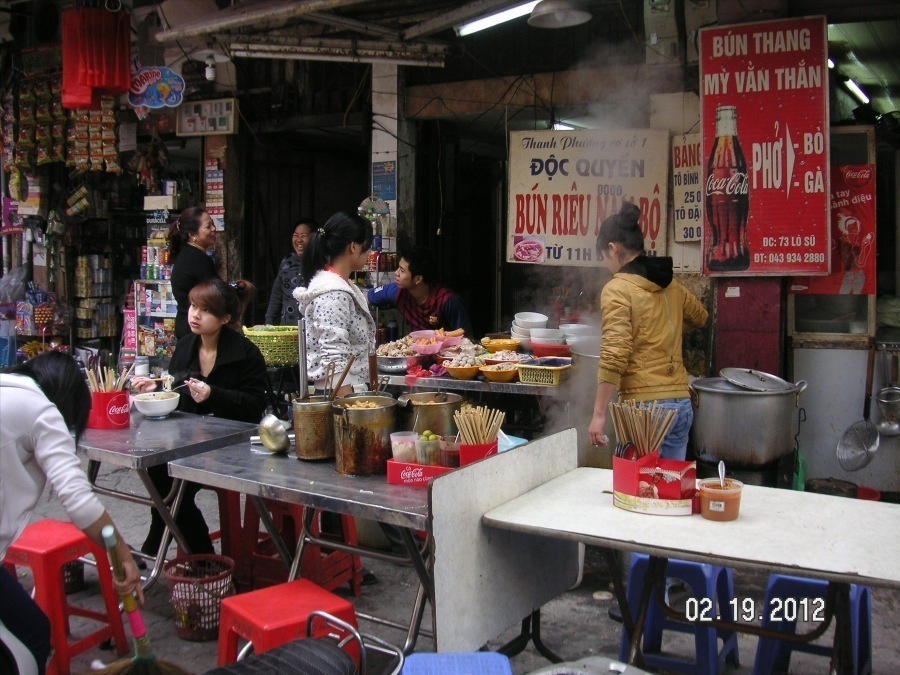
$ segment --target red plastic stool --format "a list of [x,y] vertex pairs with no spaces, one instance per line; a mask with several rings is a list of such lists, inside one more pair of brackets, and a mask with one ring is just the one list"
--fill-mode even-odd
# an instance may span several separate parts
[[[261,653],[293,640],[307,636],[307,620],[312,611],[324,611],[342,620],[356,629],[357,623],[354,608],[350,602],[331,593],[306,579],[299,580],[225,598],[221,601],[217,665],[221,666],[235,661],[238,653],[238,636],[253,644],[254,653]],[[313,637],[333,634],[334,629],[322,629],[314,626]],[[357,648],[350,654],[359,667],[359,653]]]
[[[51,621],[51,641],[54,648],[47,673],[70,674],[70,659],[112,638],[119,656],[126,654],[128,647],[105,550],[95,544],[71,523],[52,520],[43,520],[29,525],[8,549],[4,561],[7,566],[14,565],[31,568],[34,580],[34,600]],[[64,585],[63,565],[87,554],[94,555],[106,612],[101,612],[71,605],[67,601]],[[70,616],[84,617],[102,623],[103,627],[71,643],[68,641]]]
[[[240,551],[234,556],[236,563],[235,579],[238,585],[246,588],[257,589],[287,581],[287,570],[266,533],[260,531],[260,518],[255,508],[250,505],[245,509]],[[327,551],[316,545],[309,544],[305,549],[299,576],[309,579],[329,591],[348,583],[354,596],[362,592],[362,567],[359,556],[339,551]],[[304,511],[303,507],[265,498],[265,504],[288,549],[295,550],[301,529]],[[351,516],[340,515],[342,533],[337,535],[322,534],[320,521],[322,512],[317,510],[312,527],[312,536],[330,538],[351,545],[357,545],[355,522]]]

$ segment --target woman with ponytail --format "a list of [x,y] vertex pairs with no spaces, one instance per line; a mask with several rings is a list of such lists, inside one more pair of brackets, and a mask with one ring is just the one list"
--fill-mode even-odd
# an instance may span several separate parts
[[294,296],[306,321],[307,369],[309,378],[315,381],[316,389],[325,389],[325,365],[332,362],[337,373],[341,373],[352,354],[355,359],[338,395],[349,392],[353,384],[368,382],[367,354],[374,348],[375,323],[369,311],[365,295],[350,279],[351,273],[364,269],[373,238],[372,225],[360,215],[339,212],[330,217],[323,227],[313,232],[302,258],[304,278],[310,280],[309,287],[295,289]]
[[178,218],[170,226],[167,239],[169,260],[173,263],[171,279],[172,291],[177,304],[177,312],[175,320],[175,335],[178,340],[190,333],[188,322],[189,293],[194,286],[202,281],[218,277],[214,262],[207,252],[216,245],[216,227],[206,210],[200,207],[191,207],[182,211]]
[[671,459],[684,459],[693,415],[688,388],[688,375],[682,359],[682,322],[696,329],[705,325],[709,314],[698,299],[673,278],[673,262],[671,257],[651,257],[644,254],[643,236],[639,223],[640,210],[633,203],[625,202],[618,213],[603,221],[596,245],[598,256],[614,277],[601,290],[602,336],[597,390],[589,434],[593,446],[605,446],[609,441],[603,431],[609,402],[618,389],[619,400],[652,401],[664,408],[676,411],[676,419],[660,446],[660,456]]
[[[189,334],[178,341],[169,365],[169,372],[174,378],[173,386],[187,384],[180,398],[178,409],[185,412],[256,423],[262,418],[266,407],[266,366],[260,350],[240,332],[240,317],[255,292],[254,285],[242,279],[230,284],[215,278],[197,284],[189,293],[190,308],[188,314]],[[202,486],[189,482],[177,519],[192,554],[213,553],[208,526],[193,499]],[[148,555],[155,555],[161,541],[164,523],[154,508],[149,532],[141,551]],[[151,478],[161,494],[168,494],[172,481],[166,465],[149,468]],[[143,377],[135,377],[132,382],[133,388],[142,393],[155,390],[156,382]]]

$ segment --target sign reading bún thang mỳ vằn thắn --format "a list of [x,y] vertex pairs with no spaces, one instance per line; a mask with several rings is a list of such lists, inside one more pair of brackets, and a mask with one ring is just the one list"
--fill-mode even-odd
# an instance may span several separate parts
[[703,247],[703,272],[712,275],[817,275],[829,272],[831,243],[829,221],[829,121],[828,112],[827,29],[824,17],[808,17],[706,28],[700,30],[700,86],[704,206]]
[[591,267],[597,266],[596,239],[603,220],[618,212],[623,201],[631,201],[641,209],[640,222],[644,236],[645,249],[649,255],[665,255],[667,229],[666,216],[667,207],[669,134],[666,130],[647,129],[631,130],[596,130],[512,132],[510,136],[507,244],[507,262],[551,265]]

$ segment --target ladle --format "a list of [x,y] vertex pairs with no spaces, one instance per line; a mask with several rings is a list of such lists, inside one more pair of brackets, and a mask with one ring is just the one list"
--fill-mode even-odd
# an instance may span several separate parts
[[720,460],[718,464],[718,474],[720,482],[721,487],[724,491],[725,487],[725,466],[724,461]]

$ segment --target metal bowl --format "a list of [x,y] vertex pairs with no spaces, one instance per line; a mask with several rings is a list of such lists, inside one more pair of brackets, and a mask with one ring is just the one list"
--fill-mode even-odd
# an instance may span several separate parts
[[403,356],[399,357],[377,356],[377,367],[380,372],[392,374],[406,374],[409,367],[418,364],[424,366],[428,361],[430,357],[426,355],[418,356]]

